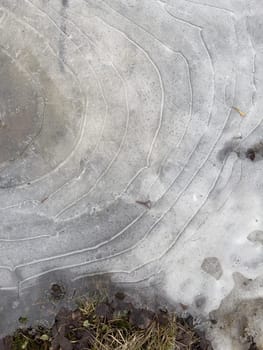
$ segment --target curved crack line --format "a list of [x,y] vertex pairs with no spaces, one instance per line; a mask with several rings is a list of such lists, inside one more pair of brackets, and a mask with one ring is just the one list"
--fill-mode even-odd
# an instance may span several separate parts
[[8,14],[5,8],[1,7],[0,6],[0,10],[2,10],[2,13],[0,17],[0,27],[2,28],[5,24],[8,17]]
[[228,12],[231,16],[232,15],[236,16],[235,12],[229,9],[220,7],[213,5],[201,3],[190,0],[185,0],[185,2],[191,3],[198,6],[199,4],[199,6],[210,7],[220,11]]
[[255,47],[250,33],[248,27],[248,16],[246,16],[245,22],[246,30],[252,48],[253,58],[253,66],[252,70],[253,80],[253,85],[254,91],[252,95],[252,104],[254,108],[255,106],[255,102],[257,94],[256,79],[256,57],[257,53]]
[[4,210],[2,211],[14,208],[20,207],[26,203],[35,203],[37,205],[42,201],[36,200],[23,200],[25,201],[16,204],[5,207],[0,207],[0,210]]
[[6,270],[10,272],[13,272],[13,269],[11,267],[7,266],[0,266],[0,270]]
[[[153,273],[144,278],[142,278],[132,281],[119,281],[116,283],[123,285],[140,284],[147,282],[152,279],[157,277],[160,273],[162,271],[158,271],[160,272]],[[124,272],[121,272],[126,275],[128,275]],[[118,274],[120,274],[119,271]]]
[[[64,61],[63,63],[76,81],[77,82],[82,95],[85,96],[82,99],[84,107],[84,111],[82,114],[82,124],[80,127],[80,133],[79,138],[75,145],[68,156],[53,169],[50,172],[31,181],[31,185],[32,184],[36,183],[46,178],[51,174],[55,172],[61,168],[72,156],[75,152],[82,140],[83,136],[83,130],[86,124],[87,108],[88,108],[87,97],[84,93],[83,89],[82,89],[80,81],[78,77],[70,67]],[[44,40],[47,46],[52,53],[56,59],[61,60],[53,49],[49,44],[45,37],[35,28],[24,20],[20,19],[15,15],[12,16],[15,16],[17,21],[32,29],[38,36]],[[51,20],[53,24],[57,27],[62,34],[66,36],[64,32],[60,30],[56,23],[44,12],[35,5],[29,0],[25,0],[35,8],[40,11]],[[23,188],[28,185],[24,183],[16,186],[16,188]],[[76,46],[74,42],[71,43]]]
[[13,291],[13,290],[17,291],[18,289],[18,287],[0,287],[0,291]]
[[212,56],[209,49],[208,48],[207,44],[203,36],[203,30],[200,31],[200,36],[206,51],[209,58],[213,74],[213,101],[212,105],[210,109],[209,116],[208,124],[207,125],[209,126],[211,121],[212,115],[213,105],[214,107],[215,101],[215,70],[213,61]]
[[[125,275],[133,273],[134,271],[128,272],[124,270],[115,270],[110,272],[106,271],[101,271],[99,272],[82,275],[82,278],[88,277],[92,277],[99,276],[108,275],[109,273],[114,274],[125,274]],[[24,284],[31,279],[25,279],[23,280],[18,282],[18,287],[10,287],[13,289],[19,289],[20,292],[25,290],[29,288],[27,287],[20,287]],[[160,270],[156,273],[154,273],[149,276],[149,278],[144,279],[147,280],[148,280],[157,275],[160,274],[161,270]],[[70,280],[73,282],[74,282],[81,278],[76,277],[76,278]],[[128,283],[130,284],[134,282],[119,282],[117,283],[124,284]],[[34,279],[41,277],[42,276],[38,276],[33,278]],[[143,282],[142,278],[140,281]],[[0,289],[1,291],[1,287]]]
[[[121,284],[129,284],[142,283],[147,281],[155,277],[156,276],[160,275],[161,271],[161,269],[157,270],[159,271],[153,273],[142,279],[137,280],[133,281],[126,282],[122,281],[119,281],[116,283]],[[110,273],[105,271],[103,272],[87,274],[84,274],[79,276],[72,279],[72,282],[74,282],[80,279],[86,278],[90,277],[95,276],[101,273],[103,274],[107,274]],[[124,271],[115,271],[114,274],[128,274]]]
[[239,161],[240,165],[239,179],[238,180],[234,187],[231,191],[226,199],[223,203],[218,209],[217,212],[221,211],[231,197],[232,195],[235,191],[241,181],[243,172],[243,166],[242,161]]
[[41,239],[48,238],[52,237],[49,235],[41,235],[37,236],[34,236],[25,238],[11,239],[6,239],[0,238],[0,243],[14,243],[18,242],[31,241]]
[[240,144],[244,143],[244,141],[246,141],[249,137],[251,135],[259,128],[261,127],[263,121],[263,117],[254,128],[244,137],[242,139],[240,142]]
[[[147,192],[151,193],[151,191],[154,186],[157,182],[161,175],[161,173],[164,167],[167,163],[169,157],[171,154],[173,150],[174,152],[174,148],[171,148],[163,158],[159,167],[158,168],[157,173],[155,177],[155,178],[150,186],[149,191]],[[149,194],[148,195],[149,197]]]
[[168,7],[170,8],[174,8],[176,7],[172,6],[166,4],[164,5],[163,6],[163,7],[166,13],[172,17],[177,21],[184,24],[189,26],[193,28],[198,30],[202,30],[204,28],[200,26],[193,23],[189,21],[184,20],[176,16],[169,11]]
[[94,184],[89,190],[89,191],[84,194],[76,200],[75,201],[71,203],[58,213],[56,215],[54,218],[55,220],[78,203],[84,199],[95,189],[97,185],[101,180],[108,172],[120,154],[126,139],[129,123],[130,118],[130,114],[127,89],[127,84],[126,82],[113,63],[112,62],[112,66],[115,71],[117,75],[120,79],[124,88],[125,94],[126,109],[127,115],[125,129],[121,142],[116,154],[114,156],[106,168],[100,175],[97,179]]
[[[216,212],[220,212],[234,192],[239,183],[240,183],[242,174],[242,164],[241,160],[235,160],[233,165],[232,168],[231,173],[229,176],[226,184],[222,190],[228,186],[235,170],[237,161],[240,165],[240,168],[238,180],[235,184],[233,189],[231,190],[226,198],[223,202],[218,208],[217,206]],[[208,215],[212,212],[207,212],[207,214],[203,221],[199,224],[197,228],[191,237],[184,242],[192,241],[194,236],[198,235],[198,232],[205,223],[207,222],[207,219]]]
[[190,70],[190,65],[188,59],[185,57],[183,57],[184,62],[186,63],[187,69],[187,76],[189,84],[190,98],[189,112],[189,116],[187,124],[183,133],[181,137],[178,141],[175,147],[178,149],[183,142],[183,141],[188,131],[192,120],[193,112],[193,85]]

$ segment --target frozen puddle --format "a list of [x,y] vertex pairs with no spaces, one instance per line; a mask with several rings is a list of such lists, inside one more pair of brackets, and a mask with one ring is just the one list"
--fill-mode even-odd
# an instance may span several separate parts
[[[8,319],[11,325],[24,307],[25,294],[37,299],[42,281],[62,280],[69,285],[93,276],[110,274],[112,282],[126,287],[133,286],[139,291],[153,290],[171,303],[187,306],[205,322],[211,318],[213,322],[210,336],[217,350],[248,349],[246,339],[250,337],[262,345],[263,311],[263,217],[262,213],[263,177],[263,65],[263,4],[261,0],[166,0],[0,0],[0,288],[2,313],[8,318],[0,321],[0,329],[4,332]],[[5,306],[11,305],[12,312]]]

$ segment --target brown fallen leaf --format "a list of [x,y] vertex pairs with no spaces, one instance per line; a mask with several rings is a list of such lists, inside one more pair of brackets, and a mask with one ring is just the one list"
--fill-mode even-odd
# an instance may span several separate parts
[[77,310],[72,311],[72,316],[71,316],[73,321],[80,321],[81,319],[81,311],[79,309],[75,309]]
[[52,328],[52,332],[53,338],[51,344],[51,349],[53,350],[57,350],[61,349],[66,350],[73,350],[73,346],[70,341],[66,337],[66,323],[62,323],[68,321],[71,313],[63,307],[60,311],[60,315],[56,317],[56,320],[54,325]]
[[102,302],[96,306],[95,312],[96,316],[102,319],[106,320],[110,320],[112,317],[113,312],[112,311],[110,305],[104,302]]
[[152,322],[154,318],[154,313],[148,310],[144,309],[135,309],[135,308],[130,312],[129,319],[130,323],[140,329],[147,329]]
[[51,343],[52,349],[57,350],[55,349],[72,350],[73,348],[73,346],[70,341],[61,334],[58,334],[52,341]]
[[167,311],[166,310],[162,310],[160,309],[156,315],[157,320],[159,324],[163,326],[167,326],[169,323],[169,315]]

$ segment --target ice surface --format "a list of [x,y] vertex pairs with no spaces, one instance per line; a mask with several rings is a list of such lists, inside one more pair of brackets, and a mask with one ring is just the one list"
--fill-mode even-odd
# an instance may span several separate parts
[[[132,284],[139,289],[155,285],[156,291],[175,303],[181,303],[206,318],[210,312],[226,305],[250,300],[253,305],[263,298],[263,247],[262,243],[263,147],[262,139],[263,95],[263,4],[261,0],[159,0],[0,0],[0,288],[16,310],[24,292],[37,288],[39,281],[47,276],[63,276],[72,283],[90,276],[109,274],[114,283],[128,286]],[[236,274],[258,282],[246,292],[235,281]],[[218,349],[239,349],[241,344],[226,332],[226,344]],[[256,330],[262,328],[262,321],[257,320]],[[254,318],[250,322],[250,328],[256,322]]]

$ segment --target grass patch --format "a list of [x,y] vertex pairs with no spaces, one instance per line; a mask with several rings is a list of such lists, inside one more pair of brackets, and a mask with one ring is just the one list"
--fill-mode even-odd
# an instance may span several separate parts
[[194,350],[211,349],[205,341],[198,336],[194,329],[186,322],[178,318],[173,314],[160,310],[154,313],[146,309],[141,309],[135,308],[132,304],[125,301],[125,296],[118,296],[112,301],[104,300],[88,299],[82,300],[76,310],[72,311],[62,308],[57,315],[53,326],[49,329],[41,327],[33,328],[22,328],[18,330],[12,335],[2,340],[3,350],[121,350]]

